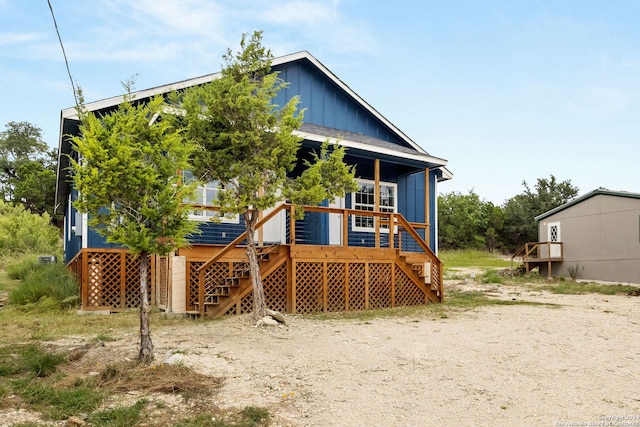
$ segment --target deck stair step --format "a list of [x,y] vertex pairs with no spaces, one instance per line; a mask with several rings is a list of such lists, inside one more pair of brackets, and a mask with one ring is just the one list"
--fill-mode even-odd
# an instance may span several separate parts
[[[204,295],[204,301],[205,311],[207,306],[217,306],[223,303],[223,299],[229,298],[232,294],[232,289],[236,289],[240,288],[243,279],[250,279],[250,263],[246,261],[244,262],[236,262],[233,267],[232,276],[220,280],[209,288]],[[257,248],[258,261],[262,263],[270,262],[271,256],[279,253],[279,245],[267,245]]]

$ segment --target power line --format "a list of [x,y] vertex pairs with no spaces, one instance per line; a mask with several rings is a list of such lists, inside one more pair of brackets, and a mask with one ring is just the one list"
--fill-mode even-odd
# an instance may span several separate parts
[[60,34],[54,12],[50,0],[47,0],[48,4],[53,20],[56,32],[62,51],[67,71],[71,84],[76,105],[79,105],[78,94],[71,74],[69,64],[63,43]]

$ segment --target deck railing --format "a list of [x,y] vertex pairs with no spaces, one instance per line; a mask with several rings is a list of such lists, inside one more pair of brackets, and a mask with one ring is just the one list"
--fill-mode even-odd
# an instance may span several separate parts
[[[428,244],[430,229],[429,224],[408,222],[401,214],[395,213],[365,211],[352,209],[315,206],[296,206],[285,202],[266,213],[256,226],[256,241],[260,244],[315,245],[330,246],[384,248],[395,249],[405,253],[421,253],[427,256],[435,280],[438,284],[439,293],[443,294],[442,264]],[[200,301],[204,301],[206,275],[206,271],[234,248],[246,244],[247,231],[245,231],[232,240],[219,252],[198,268],[198,292]],[[272,229],[285,231],[275,240],[264,231],[268,225]],[[304,221],[295,213],[301,209],[303,210]],[[199,304],[198,310],[204,315],[204,304]]]
[[562,242],[527,242],[520,247],[511,257],[511,267],[513,270],[513,263],[516,258],[522,258],[522,260],[525,264],[535,262],[542,262],[561,261],[564,257],[564,248]]

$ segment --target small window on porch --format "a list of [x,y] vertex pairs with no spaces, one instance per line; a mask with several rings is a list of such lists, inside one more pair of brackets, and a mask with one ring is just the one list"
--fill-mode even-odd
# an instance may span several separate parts
[[[219,192],[224,189],[224,185],[219,180],[214,180],[198,187],[194,192],[194,197],[191,203],[205,207],[215,207],[219,206],[217,202],[219,197]],[[192,220],[205,221],[215,219],[222,222],[229,223],[239,223],[239,215],[235,214],[223,214],[219,211],[203,209],[193,209],[188,218]],[[192,173],[188,171],[183,171],[183,178],[186,183],[192,182],[195,179]]]
[[[352,205],[354,209],[371,212],[375,211],[375,194],[374,190],[375,184],[373,181],[366,181],[362,180],[358,182],[359,188],[356,192],[352,193]],[[379,206],[380,212],[384,212],[393,213],[397,212],[397,185],[393,183],[380,183],[380,189]],[[367,216],[353,215],[352,228],[354,231],[375,232],[374,216]],[[388,232],[388,224],[381,225],[382,232]]]

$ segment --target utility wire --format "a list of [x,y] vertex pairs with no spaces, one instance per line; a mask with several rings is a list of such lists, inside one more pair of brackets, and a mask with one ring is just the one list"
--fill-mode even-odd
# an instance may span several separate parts
[[70,70],[69,64],[63,43],[60,34],[54,12],[50,0],[47,0],[48,4],[53,20],[56,32],[62,51],[67,71],[71,84],[74,98],[76,106],[79,106],[78,92],[77,91]]

